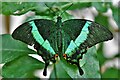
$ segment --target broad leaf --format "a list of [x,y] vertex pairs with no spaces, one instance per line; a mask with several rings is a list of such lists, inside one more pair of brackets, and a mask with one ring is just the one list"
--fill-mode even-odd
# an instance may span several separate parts
[[104,57],[103,46],[104,46],[103,43],[98,45],[100,46],[99,47],[97,51],[98,58],[100,65],[101,67],[107,59],[107,58]]
[[27,45],[20,41],[16,40],[15,40],[10,36],[12,35],[6,34],[2,34],[4,35],[0,35],[0,44],[2,44],[2,46],[0,48],[0,54],[2,57],[2,62],[0,62],[1,63],[6,63],[13,60],[18,57],[24,55],[33,54],[37,53],[36,52],[28,48]]
[[92,2],[92,6],[93,6],[100,12],[106,12],[108,10],[107,3],[108,2],[104,3],[106,2]]
[[106,69],[106,71],[102,74],[102,78],[116,78],[116,79],[117,80],[117,77],[119,80],[120,78],[119,74],[120,70],[120,69],[113,68],[110,68]]
[[[51,78],[61,78],[61,74],[62,76],[62,78],[67,78],[65,77],[70,78],[100,78],[101,77],[99,72],[100,70],[99,65],[99,61],[97,60],[96,51],[95,47],[91,47],[93,48],[90,48],[86,54],[84,56],[82,60],[80,60],[80,63],[82,68],[84,72],[84,75],[80,76],[79,73],[78,69],[76,65],[73,65],[68,63],[63,59],[62,59],[55,64],[57,66],[55,66],[53,71],[51,75]],[[59,65],[61,66],[58,66]]]
[[84,72],[85,70],[85,75],[83,75],[83,77],[88,78],[101,78],[100,71],[99,60],[98,62],[96,49],[97,48],[93,47],[91,48],[90,48],[85,56],[87,57],[85,57],[86,61],[86,63],[87,64],[83,65]]
[[[29,11],[33,11],[34,9],[34,11],[38,10],[43,11],[44,9],[44,7],[42,7],[43,6],[42,3],[39,3],[39,6],[38,3],[34,2],[2,2],[2,14],[7,15],[12,15],[12,14],[16,15],[20,15],[24,14]],[[41,8],[40,7],[41,5]]]
[[44,64],[36,59],[29,56],[21,56],[23,57],[18,57],[18,58],[12,61],[5,64],[2,69],[2,77],[5,78],[34,78],[35,76],[34,77],[34,72],[39,69],[42,69],[44,66]]
[[2,14],[2,2],[0,2],[0,14]]
[[119,28],[120,28],[119,15],[120,17],[120,8],[114,7],[112,6],[111,8],[113,12],[113,14],[112,14],[114,19],[116,22]]
[[54,68],[50,76],[50,78],[71,78],[67,73],[64,68],[63,69],[64,63],[63,65],[61,60],[59,61],[54,64]]
[[[69,7],[70,6],[70,4],[72,4],[72,3],[69,3],[69,5],[64,5],[62,7],[63,10],[66,10],[67,9],[67,10],[76,10],[76,9],[83,9],[83,8],[88,8],[88,7],[91,7],[91,2],[74,2],[73,5],[71,7]],[[69,7],[69,8],[68,8]],[[67,8],[68,8],[68,9]]]
[[[98,22],[100,22],[98,23],[105,26],[103,27],[108,27],[109,26],[108,17],[100,13],[95,17],[95,21]],[[104,20],[104,21],[103,22],[103,20]]]

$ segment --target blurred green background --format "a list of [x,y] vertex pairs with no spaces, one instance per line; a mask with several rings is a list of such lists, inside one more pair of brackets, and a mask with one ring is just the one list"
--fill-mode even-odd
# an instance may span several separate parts
[[[64,20],[73,19],[86,19],[94,21],[106,27],[113,33],[114,37],[114,39],[110,41],[97,45],[97,56],[99,61],[101,76],[103,78],[119,78],[120,76],[119,71],[120,73],[120,64],[118,63],[120,60],[120,53],[118,50],[119,36],[118,38],[120,25],[119,19],[120,13],[120,2],[115,2],[117,3],[112,2],[3,2],[1,3],[0,4],[0,14],[1,12],[0,18],[2,19],[1,22],[2,25],[0,27],[1,27],[0,34],[11,34],[15,28],[24,22],[27,21],[34,19],[48,19],[56,21],[57,16],[59,15],[63,18],[63,22]],[[68,6],[72,3],[74,4],[72,6],[68,8]],[[47,5],[47,6],[45,5],[46,3]],[[60,14],[63,13],[62,15]]]

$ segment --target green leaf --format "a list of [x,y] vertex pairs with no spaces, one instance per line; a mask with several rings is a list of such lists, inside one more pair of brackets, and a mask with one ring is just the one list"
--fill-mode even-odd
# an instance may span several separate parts
[[105,44],[102,43],[98,45],[100,46],[99,47],[97,51],[98,59],[101,67],[107,59],[107,58],[104,57],[103,47],[104,49],[103,45]]
[[2,34],[4,35],[0,35],[0,44],[2,44],[2,46],[0,48],[0,55],[2,55],[2,62],[0,62],[1,63],[6,63],[13,60],[18,57],[24,55],[33,54],[37,53],[36,52],[28,48],[27,45],[20,41],[16,40],[15,40],[10,36],[12,35],[6,34]]
[[111,7],[112,11],[114,20],[115,20],[119,28],[120,28],[119,15],[120,17],[120,8],[112,6]]
[[76,65],[74,65],[67,63],[64,59],[60,58],[62,59],[56,63],[53,71],[50,77],[51,78],[60,78],[62,75],[62,78],[67,78],[65,77],[70,78],[68,77],[73,78],[100,78],[101,77],[99,72],[100,70],[99,65],[99,61],[97,59],[96,55],[96,51],[95,47],[91,47],[93,48],[90,48],[86,54],[84,56],[82,60],[80,60],[80,63],[82,68],[84,72],[84,73],[81,77],[78,70],[78,69]]
[[[88,7],[91,7],[91,2],[73,2],[73,5],[72,6],[70,6],[71,3],[61,6],[63,10],[66,10],[67,9],[67,10],[76,10],[76,9],[88,8]],[[69,6],[70,6],[70,7]],[[69,7],[69,8],[68,7]]]
[[39,69],[42,69],[44,66],[44,64],[36,59],[29,56],[21,56],[23,57],[18,57],[18,58],[12,61],[5,64],[2,69],[2,77],[5,78],[34,78],[35,76],[34,77],[34,72]]
[[[47,3],[41,2],[2,2],[2,14],[7,15],[21,15],[27,13],[28,11],[32,11],[35,12],[36,15],[45,16],[52,17],[57,16],[58,13],[60,16],[60,12],[61,14],[64,10],[65,12],[67,8],[67,10],[72,10],[84,8],[92,6],[91,5],[91,3],[89,2],[83,3],[73,2],[73,6],[72,4],[71,8],[70,6],[72,3],[68,2],[45,2]],[[47,5],[47,6],[45,5],[46,3]]]
[[102,78],[119,78],[120,80],[119,71],[120,73],[120,69],[113,68],[109,68],[102,74]]
[[0,2],[0,14],[2,14],[2,2]]
[[107,3],[108,2],[92,2],[92,6],[93,6],[100,12],[106,12],[108,10]]
[[[95,21],[102,25],[104,25],[104,27],[109,27],[109,24],[108,19],[109,21],[108,17],[100,13],[95,17]],[[104,20],[104,21],[103,22],[103,20]]]
[[[2,2],[2,14],[7,15],[14,15],[12,14],[16,15],[20,15],[24,14],[29,11],[34,11],[32,10],[37,11],[35,10],[43,11],[44,9],[44,7],[42,7],[42,3],[39,3],[39,4],[36,2]],[[40,7],[41,7],[41,8],[40,9]]]
[[71,78],[67,73],[63,67],[64,66],[66,65],[64,64],[62,64],[62,60],[59,61],[54,64],[54,68],[50,76],[50,78]]
[[99,60],[98,62],[96,49],[97,48],[93,47],[91,48],[90,48],[85,56],[85,60],[86,62],[84,66],[83,64],[83,68],[85,72],[85,76],[84,74],[83,77],[88,78],[101,78],[100,71]]

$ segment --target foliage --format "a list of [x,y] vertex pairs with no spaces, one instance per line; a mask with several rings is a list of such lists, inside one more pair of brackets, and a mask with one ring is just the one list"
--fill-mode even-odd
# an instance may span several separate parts
[[2,76],[6,78],[10,78],[21,77],[25,78],[29,77],[31,77],[29,78],[34,77],[33,72],[38,69],[42,69],[44,67],[43,63],[38,61],[38,60],[33,58],[28,55],[29,54],[36,54],[36,52],[32,50],[29,49],[26,44],[23,43],[19,41],[13,39],[10,35],[6,34],[0,36],[0,40],[3,40],[1,41],[0,41],[2,45],[2,49],[0,49],[0,55],[2,55],[2,62],[0,62],[1,63],[5,63],[5,65],[3,67],[2,72]]
[[[120,10],[118,7],[114,6],[113,6],[111,2],[84,2],[86,3],[80,2],[74,2],[72,6],[68,8],[71,4],[72,3],[64,2],[53,2],[49,3],[45,2],[44,3],[40,2],[2,2],[2,7],[0,7],[2,11],[0,11],[1,14],[6,15],[15,15],[19,16],[24,14],[30,11],[35,12],[36,17],[37,16],[39,15],[40,16],[36,18],[44,18],[55,19],[56,17],[57,16],[62,14],[60,13],[63,13],[62,16],[64,20],[72,18],[74,16],[72,16],[66,12],[63,11],[70,10],[78,10],[93,7],[95,7],[98,12],[98,14],[95,18],[95,21],[106,26],[107,27],[109,27],[108,16],[103,15],[103,13],[107,12],[109,8],[112,10],[114,20],[115,20],[118,26],[120,26],[120,23],[118,22],[118,18]],[[34,74],[33,74],[36,70],[41,69],[44,67],[44,64],[40,61],[28,55],[31,54],[36,54],[36,52],[28,48],[27,45],[19,41],[12,39],[10,35],[6,34],[7,35],[1,35],[0,38],[0,44],[2,44],[2,47],[0,47],[0,55],[2,55],[2,59],[1,63],[4,63],[2,76],[5,78],[19,78],[17,77],[26,78],[35,78]],[[99,46],[98,52],[98,56],[97,54],[98,60],[97,60],[96,56],[96,51],[95,47],[90,48],[86,54],[81,62],[83,70],[85,71],[85,74],[83,76],[79,76],[77,67],[74,65],[69,64],[63,59],[54,64],[54,68],[50,76],[50,78],[99,78],[101,77],[99,71],[100,71],[99,67],[103,65],[103,63],[107,60],[103,55],[102,47],[103,45],[102,43],[100,48]],[[109,76],[105,74],[109,73],[113,73],[110,71],[114,71],[116,74],[115,69],[111,69],[113,70],[108,71],[101,75],[104,78],[110,77]],[[110,75],[115,77],[113,78],[119,78],[113,74]],[[100,60],[100,66],[98,65],[99,63]],[[47,5],[47,6],[45,5],[46,3]],[[106,21],[101,21],[104,20]],[[91,73],[92,71],[92,75]]]

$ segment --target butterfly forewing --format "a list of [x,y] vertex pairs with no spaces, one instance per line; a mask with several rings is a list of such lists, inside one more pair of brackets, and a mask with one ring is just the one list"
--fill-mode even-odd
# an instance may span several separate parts
[[[48,46],[48,45],[52,46],[55,50],[57,49],[53,46],[55,46],[55,40],[54,35],[55,37],[54,33],[56,32],[55,23],[55,22],[50,20],[44,19],[35,19],[37,20],[33,20],[25,23],[21,25],[17,28],[16,29],[13,33],[12,36],[13,38],[24,42],[30,45],[32,45],[36,43],[36,42],[40,44],[42,47],[42,45],[46,46],[46,45]],[[39,42],[41,42],[46,42],[43,44]],[[33,29],[34,27],[34,31]],[[51,47],[49,47],[47,47],[49,48]],[[41,40],[42,39],[44,40]]]
[[39,32],[43,38],[44,40],[49,39],[50,35],[55,32],[55,22],[51,20],[43,19],[39,20],[34,20],[35,25],[36,25]]
[[25,42],[26,44],[33,45],[35,43],[35,39],[33,37],[31,33],[32,27],[31,28],[29,22],[28,22],[26,23],[25,23],[21,25],[17,28],[16,28],[12,34],[12,37],[15,39]]
[[[66,39],[62,42],[64,42],[64,49],[66,50],[70,44],[71,40],[75,41],[75,40],[79,35],[83,27],[83,25],[87,22],[85,20],[81,20],[81,21],[78,19],[70,19],[72,20],[68,20],[62,23],[62,29],[64,33],[64,34],[63,38]],[[64,53],[65,53],[65,52],[64,51]]]
[[112,33],[106,28],[105,27],[98,24],[99,23],[92,22],[92,24],[88,27],[89,33],[86,40],[80,45],[80,49],[81,48],[91,47],[98,43],[109,40],[111,40],[113,37]]
[[64,24],[61,24],[64,26],[62,28],[64,32],[68,35],[69,35],[69,36],[71,40],[75,40],[76,38],[80,33],[82,29],[86,22],[86,20],[73,19],[69,19],[71,20],[68,20],[62,23]]

